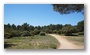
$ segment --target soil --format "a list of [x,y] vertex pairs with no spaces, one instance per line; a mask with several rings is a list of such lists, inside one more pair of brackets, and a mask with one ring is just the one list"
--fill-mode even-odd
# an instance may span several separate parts
[[69,41],[65,38],[63,38],[65,37],[60,35],[54,34],[48,34],[54,37],[59,41],[60,45],[57,49],[84,49],[84,46],[79,45],[75,45],[74,43]]

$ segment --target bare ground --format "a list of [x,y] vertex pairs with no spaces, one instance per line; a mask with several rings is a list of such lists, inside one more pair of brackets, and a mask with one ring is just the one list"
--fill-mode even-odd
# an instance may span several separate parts
[[48,34],[54,37],[59,41],[60,45],[57,49],[84,49],[84,46],[79,45],[75,45],[75,44],[69,41],[65,38],[63,37],[65,36],[61,36],[56,34]]

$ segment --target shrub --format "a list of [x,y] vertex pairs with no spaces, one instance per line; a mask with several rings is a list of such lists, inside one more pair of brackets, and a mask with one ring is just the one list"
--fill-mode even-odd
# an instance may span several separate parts
[[57,30],[54,30],[53,33],[57,33]]
[[40,32],[40,34],[38,35],[45,36],[45,33],[44,32]]
[[73,33],[70,35],[74,36],[78,36],[78,33]]
[[20,37],[21,36],[21,32],[19,31],[12,31],[11,34],[12,37],[18,37],[19,36]]
[[84,35],[84,32],[78,32],[79,35]]
[[21,36],[21,32],[19,31],[11,30],[13,31],[7,32],[4,33],[4,37],[7,38],[18,37],[19,36],[20,37]]
[[49,33],[49,29],[45,29],[44,31],[45,33]]
[[9,33],[4,33],[4,37],[5,39],[8,38],[6,39],[11,38],[11,34]]
[[38,35],[40,32],[40,30],[36,29],[32,32],[34,32],[34,35]]
[[32,36],[36,35],[34,33],[34,31],[30,31],[30,35]]
[[30,31],[23,31],[22,34],[22,36],[31,36],[29,32]]
[[72,33],[77,33],[78,31],[78,29],[76,27],[72,26],[68,27],[63,27],[62,29],[62,33],[63,33],[67,36],[72,35]]
[[61,34],[61,30],[60,30],[56,32],[59,34]]
[[72,33],[65,33],[65,36],[72,36]]
[[50,30],[49,31],[48,33],[52,33],[54,31]]

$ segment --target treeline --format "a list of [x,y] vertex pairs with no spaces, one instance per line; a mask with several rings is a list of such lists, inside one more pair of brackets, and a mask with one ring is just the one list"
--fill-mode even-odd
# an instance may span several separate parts
[[45,26],[35,26],[35,27],[26,23],[25,23],[21,25],[17,25],[17,26],[14,24],[10,25],[8,22],[8,24],[4,24],[4,38],[8,38],[17,37],[25,36],[23,37],[27,36],[31,36],[41,34],[41,35],[45,35],[45,33],[55,33],[59,34],[72,35],[72,33],[78,33],[79,31],[79,34],[84,34],[84,20],[79,22],[78,22],[76,26],[72,26],[71,24],[61,25],[63,24],[58,24],[56,25],[52,24]]

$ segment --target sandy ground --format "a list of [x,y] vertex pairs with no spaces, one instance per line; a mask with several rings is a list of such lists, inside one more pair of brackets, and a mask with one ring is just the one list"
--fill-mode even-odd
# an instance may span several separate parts
[[84,46],[76,45],[69,41],[65,38],[63,37],[65,36],[61,36],[56,34],[48,34],[54,37],[59,41],[60,45],[57,49],[84,49]]

